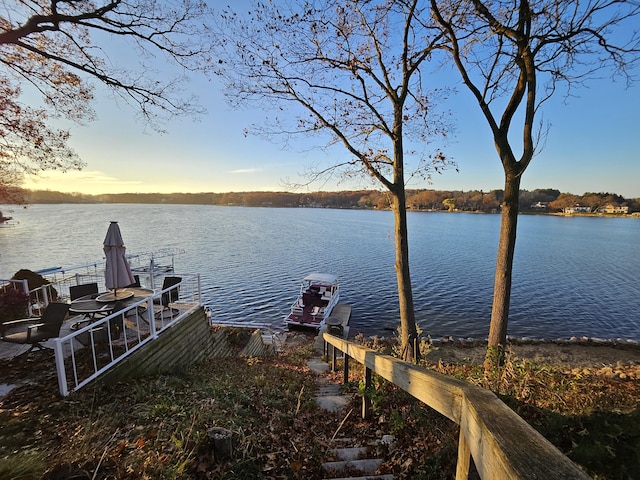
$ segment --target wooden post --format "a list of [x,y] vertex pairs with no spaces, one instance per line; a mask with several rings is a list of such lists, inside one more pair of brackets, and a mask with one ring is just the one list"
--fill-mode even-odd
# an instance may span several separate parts
[[489,391],[474,385],[432,371],[336,337],[327,336],[328,342],[365,367],[364,392],[362,409],[363,417],[369,416],[371,409],[372,373],[388,380],[459,425],[461,430],[456,480],[468,479],[472,460],[480,477],[497,480],[557,478],[576,480],[589,480],[589,476],[559,451],[547,440]]
[[349,358],[347,354],[343,352],[343,360],[344,358],[343,365],[343,384],[347,384],[349,380]]
[[333,373],[334,372],[336,371],[336,363],[337,363],[336,359],[337,355],[336,350],[337,350],[335,346],[332,345],[332,365],[331,369]]
[[371,401],[369,395],[372,384],[372,373],[371,368],[365,367],[365,388],[363,397],[362,410],[362,419],[368,419],[370,415],[371,409]]
[[464,432],[460,429],[459,439],[458,454],[456,469],[456,475],[455,480],[467,480],[470,468],[471,456],[469,446],[465,439]]
[[207,432],[210,440],[213,453],[216,460],[221,460],[231,458],[234,453],[234,436],[232,431],[218,427],[214,427]]

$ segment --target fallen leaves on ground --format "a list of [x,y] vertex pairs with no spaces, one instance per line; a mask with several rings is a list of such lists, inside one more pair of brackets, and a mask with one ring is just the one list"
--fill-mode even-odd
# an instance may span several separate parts
[[[187,371],[145,378],[110,386],[93,385],[62,399],[58,394],[52,354],[44,351],[2,363],[0,383],[20,384],[0,400],[0,478],[47,479],[149,479],[162,478],[191,479],[271,479],[322,478],[321,464],[344,437],[384,458],[382,473],[393,473],[396,478],[451,478],[456,469],[458,426],[385,381],[376,380],[373,417],[366,422],[356,414],[345,417],[347,411],[360,412],[358,385],[363,373],[354,363],[345,391],[354,395],[352,401],[341,414],[321,411],[313,401],[316,379],[307,369],[306,360],[311,353],[309,338],[295,338],[283,353],[267,359],[213,359]],[[511,407],[573,459],[599,478],[632,478],[640,446],[640,382],[637,378],[637,365],[549,366],[512,357],[504,369],[489,379],[476,362],[433,362],[425,366],[493,389]],[[211,430],[228,431],[233,448],[230,456],[215,448]],[[341,384],[341,373],[328,373],[326,378]],[[384,435],[393,435],[393,447],[379,441]]]

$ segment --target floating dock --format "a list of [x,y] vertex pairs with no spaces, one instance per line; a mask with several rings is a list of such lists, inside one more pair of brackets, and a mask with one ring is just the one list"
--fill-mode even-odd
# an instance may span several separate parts
[[352,307],[351,305],[343,304],[337,304],[333,309],[330,316],[319,330],[314,342],[314,350],[319,352],[323,350],[324,341],[322,335],[326,332],[339,336],[346,339],[349,333],[349,323],[351,315]]
[[[314,342],[314,348],[322,348],[323,341],[322,334],[328,332],[346,339],[349,334],[349,324],[352,310],[352,306],[347,304],[338,304],[334,306],[331,314],[324,324],[319,330]],[[276,351],[280,351],[287,338],[287,332],[267,323],[247,322],[217,322],[214,320],[210,320],[210,325],[213,326],[258,329],[262,331],[263,342],[266,344],[272,344],[276,347]]]
[[348,338],[350,317],[351,317],[352,306],[347,304],[337,304],[333,309],[330,316],[326,321],[327,331],[332,333],[341,335],[344,338]]

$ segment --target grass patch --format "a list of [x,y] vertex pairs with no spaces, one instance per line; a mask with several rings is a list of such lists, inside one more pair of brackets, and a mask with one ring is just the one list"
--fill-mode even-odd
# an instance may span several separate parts
[[[125,479],[196,478],[236,479],[275,478],[313,478],[318,476],[322,454],[326,449],[325,439],[332,435],[331,425],[312,402],[313,376],[299,364],[304,354],[296,351],[293,363],[284,355],[268,359],[231,358],[211,360],[179,375],[164,375],[109,387],[91,386],[62,399],[43,391],[56,392],[55,383],[44,386],[29,385],[15,389],[2,399],[0,445],[0,478],[30,479],[109,478]],[[231,458],[218,458],[208,432],[214,428],[230,432],[235,444]]]
[[[505,365],[488,373],[483,370],[482,362],[469,359],[449,363],[441,361],[423,361],[425,367],[491,390],[519,415],[595,479],[627,480],[640,478],[640,366],[635,362],[605,366],[594,358],[593,367],[569,367],[533,361],[508,353]],[[396,478],[442,479],[455,477],[458,434],[457,426],[439,414],[391,384],[379,381],[373,400],[378,423],[388,423],[388,430],[396,436],[396,448],[391,452],[385,465],[387,469],[394,471]],[[394,352],[384,342],[374,339],[360,342],[369,347],[388,354]]]
[[640,478],[638,467],[640,463],[640,382],[635,376],[637,365],[618,365],[616,374],[611,368],[570,368],[538,363],[530,360],[508,356],[505,365],[487,374],[479,364],[430,365],[436,370],[487,388],[497,394],[506,404],[595,479],[629,479]]

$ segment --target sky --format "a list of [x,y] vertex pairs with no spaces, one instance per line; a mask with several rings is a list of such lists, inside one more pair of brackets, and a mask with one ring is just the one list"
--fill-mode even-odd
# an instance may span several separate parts
[[[81,172],[44,172],[36,179],[30,178],[23,184],[26,188],[90,194],[113,193],[229,192],[234,191],[285,191],[288,183],[305,183],[303,172],[311,165],[329,165],[348,158],[344,149],[335,147],[329,150],[318,148],[319,142],[298,141],[283,145],[278,139],[268,140],[243,133],[253,124],[262,122],[267,114],[261,110],[232,110],[225,101],[223,87],[217,79],[194,78],[184,87],[198,96],[207,113],[198,119],[176,119],[164,125],[168,133],[158,134],[137,120],[136,112],[128,106],[117,102],[105,88],[97,85],[95,108],[98,119],[84,126],[61,121],[58,125],[71,131],[70,144],[87,165]],[[640,135],[638,116],[640,109],[640,83],[627,88],[623,79],[615,83],[603,73],[603,79],[593,81],[573,92],[574,96],[566,99],[561,92],[546,104],[538,119],[548,122],[550,128],[544,147],[536,156],[523,176],[521,189],[552,188],[568,193],[603,192],[617,193],[627,198],[640,198]],[[504,188],[504,174],[493,144],[488,126],[470,94],[459,83],[456,75],[447,76],[448,84],[458,89],[445,106],[452,111],[455,129],[452,139],[441,149],[458,164],[458,172],[452,169],[433,176],[432,182],[411,182],[409,188],[432,188],[438,190],[490,190]],[[309,185],[306,190],[346,190],[375,187],[370,181],[341,182],[330,180]]]

